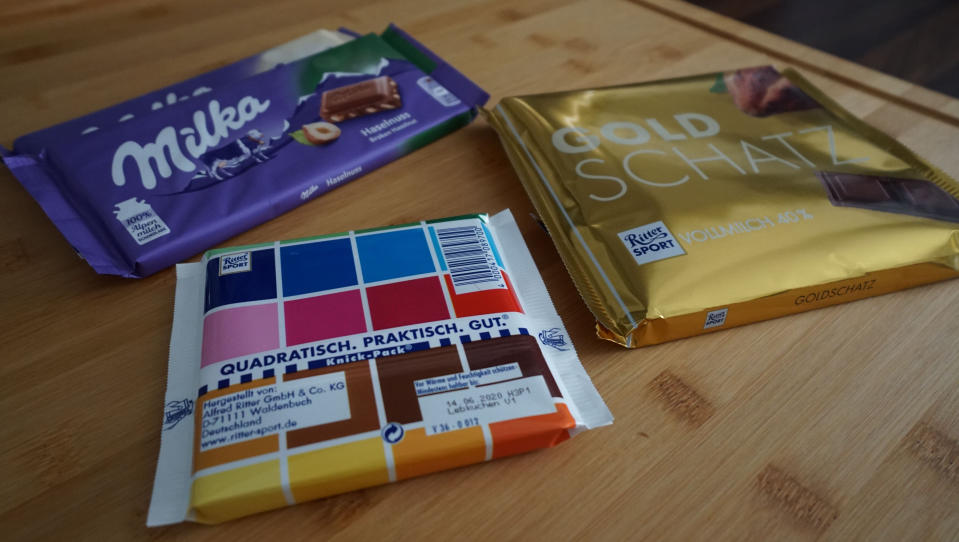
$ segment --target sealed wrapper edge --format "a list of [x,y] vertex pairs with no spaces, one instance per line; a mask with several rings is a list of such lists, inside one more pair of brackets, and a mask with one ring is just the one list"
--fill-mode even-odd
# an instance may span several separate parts
[[[561,319],[558,315],[533,259],[526,246],[512,213],[508,209],[490,217],[490,221],[506,253],[518,285],[519,294],[528,312],[545,321],[543,327],[560,329],[561,333],[568,336]],[[569,393],[569,399],[575,409],[579,411],[579,416],[575,416],[579,422],[577,429],[591,429],[611,424],[613,417],[582,365],[574,348],[559,351],[547,360],[552,366]]]
[[[147,525],[160,526],[189,520],[205,523],[214,523],[286,505],[344,492],[342,482],[334,483],[331,489],[302,499],[295,489],[285,488],[286,501],[267,498],[251,500],[251,495],[233,495],[244,490],[218,485],[217,502],[207,502],[211,496],[199,497],[194,471],[199,469],[194,440],[201,409],[196,391],[203,380],[200,375],[206,270],[207,260],[230,253],[228,248],[208,251],[201,263],[181,264],[177,266],[177,283],[167,389],[160,451]],[[555,426],[556,435],[542,433],[548,426],[533,424],[534,432],[524,436],[515,426],[504,435],[516,442],[493,440],[488,444],[486,460],[553,445],[581,431],[612,423],[612,416],[581,364],[557,313],[511,213],[507,210],[490,217],[480,216],[501,256],[523,311],[516,325],[529,327],[531,337],[538,338],[540,348],[551,378],[559,388],[565,408],[557,410],[557,415],[565,411],[572,421],[572,426]],[[444,437],[437,437],[436,463],[448,467],[420,467],[422,473],[483,461],[482,456],[467,462],[448,462],[442,458]],[[355,471],[360,478],[348,487],[356,489],[407,478],[411,475],[398,475],[387,480],[373,481],[365,470]],[[408,428],[406,433],[414,433],[423,429]]]
[[194,432],[195,391],[199,377],[204,281],[204,265],[200,263],[186,263],[176,265],[177,278],[167,377],[164,414],[161,435],[161,444],[147,522],[147,526],[159,526],[182,522],[186,518],[189,510],[192,479],[192,455]]

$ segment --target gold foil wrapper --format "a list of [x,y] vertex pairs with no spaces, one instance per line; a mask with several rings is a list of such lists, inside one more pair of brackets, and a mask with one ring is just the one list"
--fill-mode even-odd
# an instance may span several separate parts
[[597,319],[599,335],[629,348],[657,343],[888,292],[955,276],[959,270],[959,184],[888,136],[856,119],[794,72],[762,67],[642,84],[506,98],[487,114],[580,292]]

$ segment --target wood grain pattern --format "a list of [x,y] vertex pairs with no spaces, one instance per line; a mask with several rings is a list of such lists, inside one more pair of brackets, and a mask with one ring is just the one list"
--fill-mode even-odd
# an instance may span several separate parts
[[[76,255],[7,170],[0,171],[0,413],[0,531],[4,539],[93,540],[521,539],[778,540],[954,540],[959,538],[959,483],[956,478],[956,443],[959,438],[959,282],[943,283],[631,352],[594,338],[592,321],[546,234],[529,218],[531,207],[492,130],[481,121],[225,243],[245,244],[511,207],[587,370],[618,419],[613,426],[585,433],[553,449],[355,492],[211,527],[187,524],[149,530],[144,527],[157,453],[175,280],[172,269],[138,281],[95,275]],[[795,66],[854,113],[896,137],[950,173],[959,177],[959,102],[674,0],[567,0],[563,1],[457,0],[428,6],[409,0],[270,1],[39,0],[0,6],[0,142],[228,63],[319,27],[379,30],[394,20],[490,91],[493,103],[507,95],[633,82],[767,63]]]
[[691,0],[692,3],[752,25],[914,83],[928,87],[953,97],[959,97],[959,35],[952,30],[959,22],[959,4],[950,0],[918,0],[907,2],[896,0],[847,1],[837,2],[826,0]]

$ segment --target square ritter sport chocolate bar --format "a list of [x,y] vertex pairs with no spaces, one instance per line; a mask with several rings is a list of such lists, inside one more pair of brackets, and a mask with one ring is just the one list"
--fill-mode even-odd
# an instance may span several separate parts
[[200,263],[179,264],[162,439],[148,526],[191,521],[214,523],[274,508],[555,445],[579,431],[612,423],[612,417],[581,365],[509,210],[493,216],[474,215],[208,252]]

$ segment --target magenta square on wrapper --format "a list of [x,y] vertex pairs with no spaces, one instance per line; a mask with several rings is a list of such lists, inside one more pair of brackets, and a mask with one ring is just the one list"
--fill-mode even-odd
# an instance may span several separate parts
[[286,301],[284,303],[284,309],[287,344],[294,345],[360,333],[367,331],[361,295],[359,289],[355,289],[336,293]]

